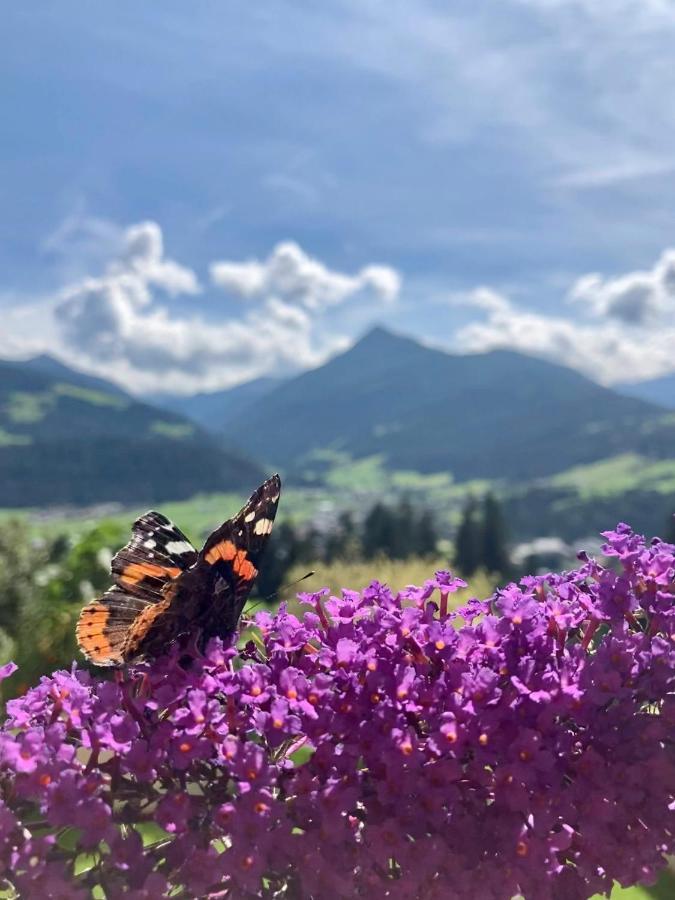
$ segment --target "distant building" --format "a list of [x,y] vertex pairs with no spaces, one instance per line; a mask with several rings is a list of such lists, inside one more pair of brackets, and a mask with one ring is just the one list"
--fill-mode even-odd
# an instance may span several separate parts
[[558,569],[562,568],[576,560],[575,548],[558,537],[547,536],[538,538],[517,545],[511,552],[511,561],[516,567],[530,571]]

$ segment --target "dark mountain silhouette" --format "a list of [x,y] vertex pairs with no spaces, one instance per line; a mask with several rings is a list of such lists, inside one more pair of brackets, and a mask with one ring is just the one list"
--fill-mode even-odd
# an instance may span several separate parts
[[662,409],[599,386],[572,369],[505,350],[460,357],[423,346],[412,340],[376,327],[349,350],[319,367],[286,381],[253,402],[228,422],[228,430],[246,451],[299,477],[314,451],[327,448],[344,451],[356,459],[380,453],[387,467],[428,472],[450,471],[458,479],[486,478],[523,479],[550,474],[628,451],[664,458],[675,455],[675,426]]
[[129,396],[122,388],[110,381],[70,368],[55,357],[47,354],[41,354],[25,361],[12,364],[27,371],[35,372],[51,378],[64,380],[70,383],[120,396]]
[[249,459],[261,459],[299,481],[322,472],[315,452],[332,448],[356,459],[379,454],[387,467],[428,473],[448,471],[459,480],[483,478],[520,482],[543,477],[580,465],[631,452],[653,459],[675,458],[675,425],[670,412],[638,399],[626,397],[598,385],[571,369],[506,350],[460,357],[427,347],[377,327],[350,349],[320,367],[286,380],[259,379],[229,390],[164,401],[177,403],[184,415],[141,402],[103,380],[74,371],[49,356],[21,363],[0,361],[0,506],[92,503],[113,500],[138,504],[251,485],[264,473]]
[[92,503],[111,500],[136,504],[188,497],[200,491],[242,490],[242,485],[253,485],[263,476],[259,467],[238,454],[222,448],[215,439],[184,417],[143,404],[103,381],[76,373],[49,357],[22,363],[0,362],[0,506],[19,506]]

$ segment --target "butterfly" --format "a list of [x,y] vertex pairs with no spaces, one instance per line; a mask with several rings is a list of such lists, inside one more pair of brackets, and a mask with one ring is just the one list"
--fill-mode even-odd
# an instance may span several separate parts
[[185,635],[194,635],[201,644],[214,635],[224,638],[234,633],[245,603],[258,573],[260,559],[271,533],[280,495],[281,481],[275,474],[255,491],[241,510],[212,533],[199,553],[179,529],[161,513],[149,511],[133,523],[131,540],[113,558],[111,567],[114,584],[103,596],[83,607],[75,630],[79,647],[89,661],[98,666],[116,666],[156,658],[165,652],[170,642]]

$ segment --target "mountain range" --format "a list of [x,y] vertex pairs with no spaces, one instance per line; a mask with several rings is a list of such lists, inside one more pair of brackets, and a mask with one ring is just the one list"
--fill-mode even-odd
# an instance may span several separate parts
[[241,490],[242,483],[253,486],[262,476],[261,469],[180,415],[148,406],[101,379],[73,371],[51,357],[40,357],[21,363],[0,361],[0,506],[82,505],[106,501],[140,504],[188,497],[200,491]]
[[226,419],[227,431],[244,451],[299,478],[321,450],[342,451],[357,459],[377,455],[388,468],[426,473],[449,472],[459,481],[480,478],[518,480],[547,475],[629,451],[654,458],[675,457],[675,420],[660,407],[604,388],[571,369],[506,350],[472,355],[450,355],[377,327],[347,351],[319,367],[277,385]]
[[491,479],[514,483],[541,478],[627,453],[653,460],[675,459],[675,417],[660,406],[601,387],[572,369],[509,351],[457,356],[376,327],[348,350],[319,367],[287,379],[261,378],[227,390],[187,397],[156,395],[142,402],[101,379],[73,371],[50,357],[0,364],[0,505],[84,504],[111,499],[137,503],[185,497],[198,492],[235,489],[242,493],[265,472],[280,468],[291,483],[317,483],[336,454],[354,460],[376,457],[388,470],[451,474],[456,481]]

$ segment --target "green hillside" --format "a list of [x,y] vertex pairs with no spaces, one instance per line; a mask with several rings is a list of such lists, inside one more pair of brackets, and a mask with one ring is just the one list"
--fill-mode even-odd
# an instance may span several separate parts
[[378,456],[386,469],[451,474],[455,480],[485,479],[528,480],[629,452],[655,459],[675,457],[675,415],[643,401],[621,396],[564,367],[505,350],[459,357],[421,346],[414,341],[376,328],[348,351],[316,369],[292,378],[250,404],[226,426],[247,451],[301,480],[314,471],[317,451],[341,451],[356,459]]
[[243,482],[254,482],[263,475],[260,469],[240,455],[224,449],[196,425],[181,416],[138,402],[115,387],[108,389],[104,382],[92,385],[91,379],[63,368],[51,374],[37,370],[30,364],[0,362],[0,505],[18,507],[61,504],[78,505],[112,500],[127,503],[187,497],[197,492],[235,489]]
[[550,534],[570,540],[602,531],[619,521],[629,522],[636,530],[649,535],[662,535],[671,516],[675,515],[675,459],[654,460],[634,454],[622,454],[590,465],[575,467],[551,477],[508,487],[504,493],[505,507],[512,533],[525,537]]
[[[623,519],[646,535],[664,534],[669,519],[675,512],[675,460],[653,462],[634,455],[620,456],[569,470],[554,476],[516,483],[493,480],[455,481],[448,475],[386,470],[377,456],[352,462],[346,455],[326,454],[321,463],[331,465],[314,484],[285,485],[278,522],[289,521],[299,525],[317,522],[317,510],[331,518],[349,509],[357,520],[378,502],[396,503],[405,496],[414,506],[431,510],[442,537],[449,537],[455,532],[469,496],[480,497],[490,490],[499,496],[503,506],[511,542],[516,543],[544,535],[555,535],[574,543],[578,538],[594,537]],[[200,493],[186,499],[162,500],[161,509],[195,539],[203,537],[241,504],[255,486],[255,479],[242,477],[229,493]],[[37,537],[54,537],[62,533],[77,535],[106,516],[126,531],[134,519],[148,508],[148,500],[132,498],[118,512],[94,506],[84,510],[57,510],[27,509],[23,511]],[[0,510],[0,522],[16,515],[17,510]]]

